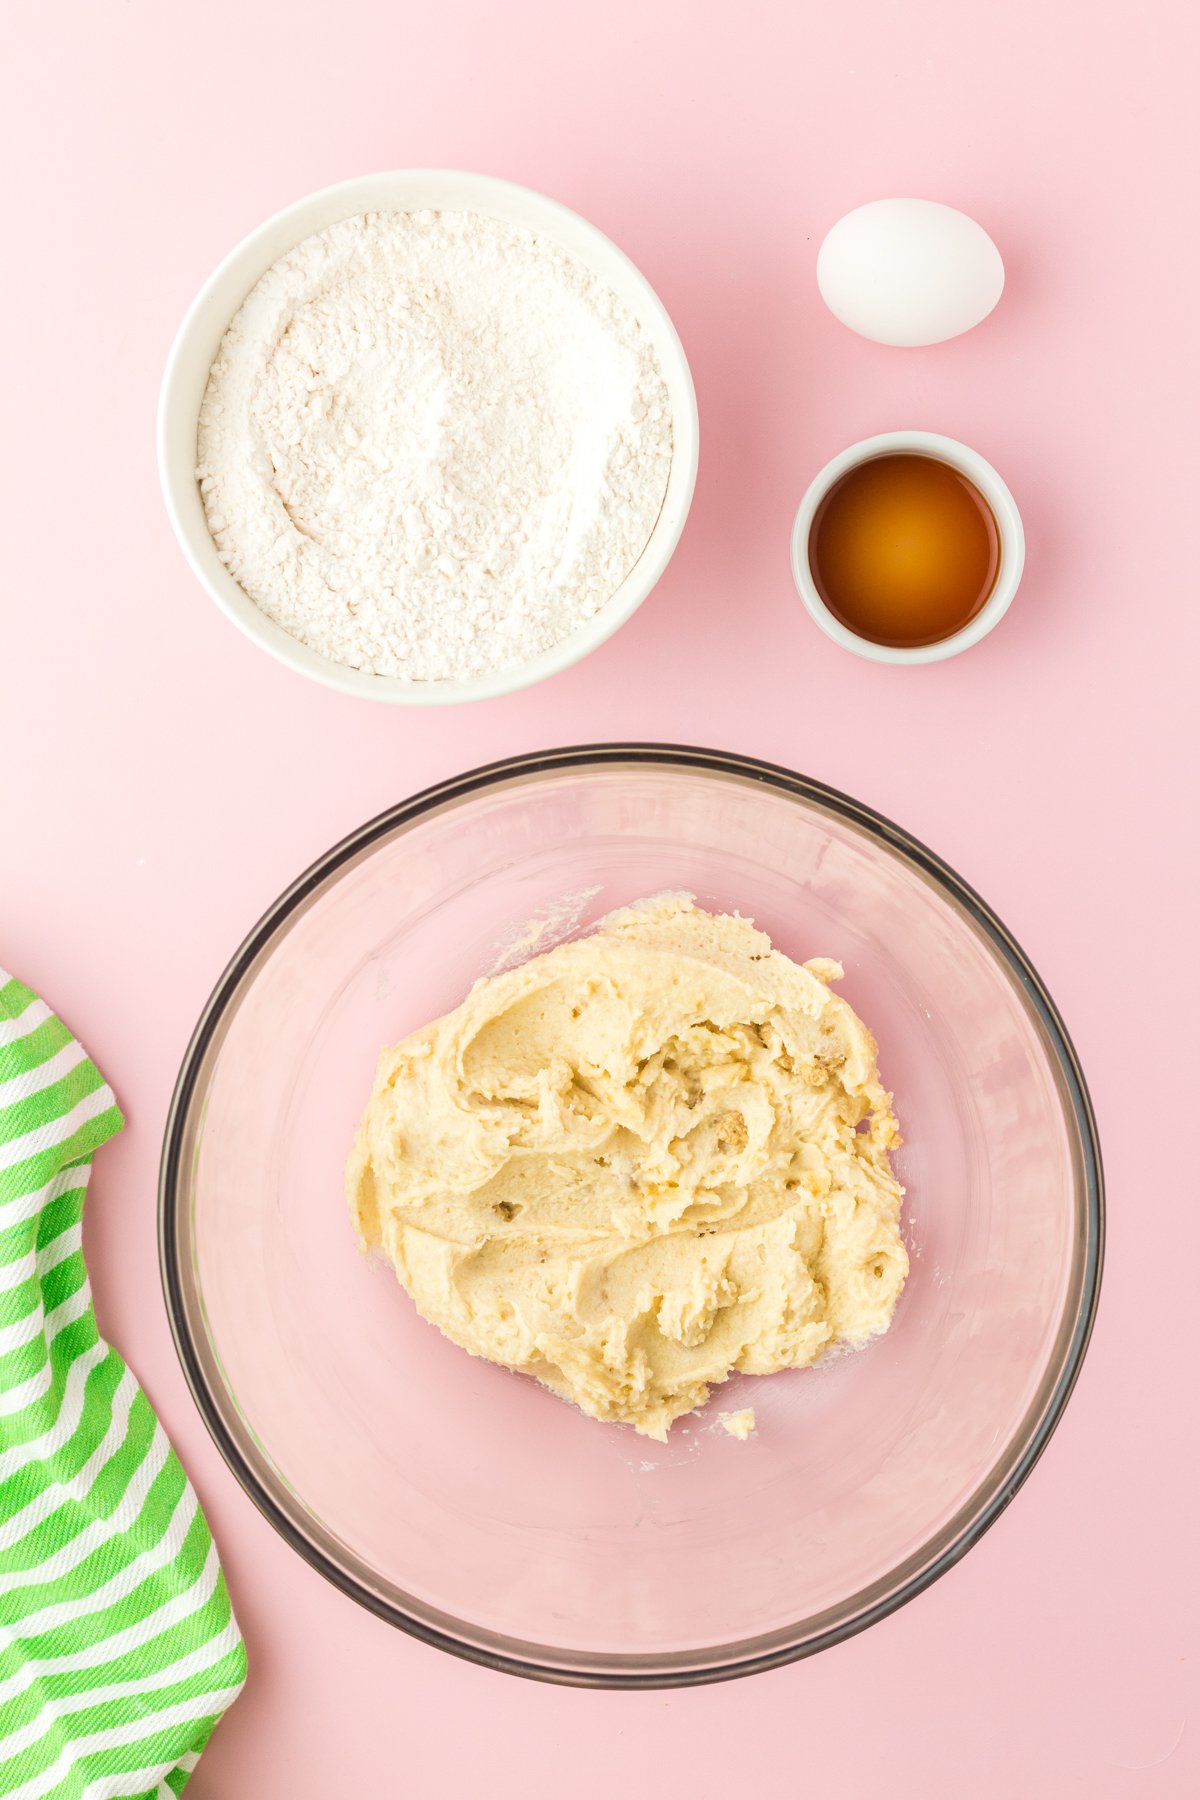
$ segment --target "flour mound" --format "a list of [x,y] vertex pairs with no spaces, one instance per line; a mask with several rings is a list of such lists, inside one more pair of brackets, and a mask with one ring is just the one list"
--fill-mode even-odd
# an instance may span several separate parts
[[197,474],[212,535],[226,567],[260,609],[295,638],[330,660],[381,675],[422,682],[503,670],[559,643],[602,608],[640,558],[661,510],[673,453],[669,398],[653,349],[634,316],[610,289],[555,245],[526,230],[468,213],[367,213],[305,239],[258,282],[227,329],[199,413]]

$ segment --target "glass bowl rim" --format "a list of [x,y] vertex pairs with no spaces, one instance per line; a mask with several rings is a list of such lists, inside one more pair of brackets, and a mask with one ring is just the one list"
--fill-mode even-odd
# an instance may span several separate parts
[[[266,910],[230,960],[206,1002],[184,1055],[166,1119],[158,1185],[159,1267],[171,1332],[187,1384],[209,1434],[245,1492],[293,1550],[342,1592],[376,1615],[423,1642],[489,1669],[556,1684],[609,1689],[643,1689],[700,1685],[774,1669],[844,1641],[911,1601],[954,1565],[989,1529],[1025,1482],[1057,1427],[1075,1385],[1090,1341],[1098,1303],[1104,1258],[1105,1204],[1102,1158],[1093,1107],[1077,1053],[1050,993],[1028,957],[991,908],[941,857],[885,816],[827,784],[751,756],[693,747],[631,741],[556,748],[506,757],[434,784],[377,814],[318,857]],[[431,812],[523,777],[632,763],[746,778],[829,811],[907,861],[968,913],[1033,1008],[1062,1077],[1081,1151],[1086,1223],[1078,1306],[1054,1384],[1007,1478],[940,1552],[892,1591],[796,1642],[780,1644],[774,1631],[769,1649],[690,1667],[669,1652],[644,1655],[581,1651],[575,1664],[524,1658],[452,1635],[368,1589],[301,1530],[267,1492],[231,1430],[204,1375],[187,1316],[183,1293],[179,1220],[182,1155],[192,1099],[205,1055],[248,970],[279,928],[332,875],[401,825],[410,827]],[[1021,1443],[1035,1400],[1007,1447]]]

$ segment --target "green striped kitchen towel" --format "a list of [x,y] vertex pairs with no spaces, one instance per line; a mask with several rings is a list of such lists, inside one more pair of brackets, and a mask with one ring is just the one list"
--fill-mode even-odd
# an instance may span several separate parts
[[0,1794],[9,1800],[144,1800],[180,1794],[216,1721],[245,1680],[245,1653],[209,1532],[184,1472],[134,1377],[98,1333],[81,1246],[82,1212],[92,1153],[123,1124],[112,1094],[78,1042],[31,990],[0,972]]

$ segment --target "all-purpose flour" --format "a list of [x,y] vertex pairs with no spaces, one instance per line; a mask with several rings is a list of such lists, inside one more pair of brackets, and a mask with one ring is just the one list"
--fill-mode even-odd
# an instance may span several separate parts
[[471,214],[423,212],[356,216],[302,242],[260,280],[230,324],[211,372],[200,415],[197,470],[212,535],[230,572],[266,615],[326,658],[379,674],[429,681],[498,670],[554,645],[602,607],[636,562],[660,513],[673,452],[668,394],[649,341],[619,297],[556,246],[524,230]]

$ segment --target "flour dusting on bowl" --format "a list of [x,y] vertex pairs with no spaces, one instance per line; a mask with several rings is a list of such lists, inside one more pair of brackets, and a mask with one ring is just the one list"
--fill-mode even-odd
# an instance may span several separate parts
[[654,349],[634,314],[603,281],[543,234],[473,212],[360,213],[302,240],[256,283],[224,335],[200,410],[197,471],[210,530],[226,568],[266,616],[324,658],[369,673],[419,682],[473,677],[518,664],[554,647],[602,609],[640,558],[661,513],[672,460],[671,400]]

